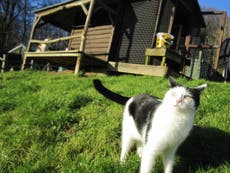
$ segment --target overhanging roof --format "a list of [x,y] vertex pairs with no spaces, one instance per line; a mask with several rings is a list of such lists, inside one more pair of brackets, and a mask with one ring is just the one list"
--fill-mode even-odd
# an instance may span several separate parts
[[[90,0],[71,0],[60,3],[54,5],[39,9],[34,12],[36,16],[41,16],[41,19],[46,22],[50,23],[65,30],[70,31],[71,31],[73,27],[80,24],[84,25],[85,20],[86,16],[81,6],[83,4],[87,7],[88,7]],[[192,17],[192,21],[191,21],[194,27],[205,27],[205,23],[198,3],[197,0],[172,0],[178,3],[179,1],[180,6]],[[108,5],[111,4],[116,4],[125,0],[95,0],[96,2],[95,7],[101,3]],[[135,1],[133,0],[129,0],[130,2]]]
[[[41,19],[46,22],[50,23],[63,29],[68,31],[72,31],[70,30],[77,25],[82,24],[83,26],[86,18],[86,15],[83,10],[81,6],[84,5],[88,8],[90,1],[91,0],[70,0],[62,3],[59,3],[54,5],[39,9],[35,11],[34,12],[36,16],[41,16]],[[122,0],[94,0],[96,1],[95,8],[101,4],[101,3],[106,4],[115,4],[120,2]]]
[[70,0],[65,2],[56,4],[54,5],[39,9],[34,12],[36,16],[40,16],[43,21],[50,23],[65,30],[70,31],[74,27],[77,21],[77,20],[82,23],[85,21],[86,16],[84,13],[84,12],[81,7],[81,4],[85,4],[85,5],[89,4],[90,0],[77,0],[79,1],[74,0]]
[[195,27],[200,27],[198,28],[205,27],[206,27],[204,19],[198,2],[197,0],[178,0],[179,2],[187,13],[188,13],[191,19],[191,24]]
[[[82,3],[80,2],[84,3],[84,2],[86,3],[91,1],[89,0],[69,0],[61,3],[59,3],[46,7],[35,10],[34,13],[41,13],[45,11],[59,7],[64,6],[68,4],[71,4],[69,5],[76,3],[76,4],[78,3]],[[112,4],[120,2],[122,0],[96,0],[96,2],[102,2],[106,4]]]

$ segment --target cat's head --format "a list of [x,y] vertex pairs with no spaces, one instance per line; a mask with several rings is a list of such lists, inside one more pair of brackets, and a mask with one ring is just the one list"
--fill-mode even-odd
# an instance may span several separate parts
[[177,109],[184,110],[188,109],[191,110],[196,110],[198,107],[200,103],[200,94],[207,86],[207,84],[205,84],[195,87],[186,87],[181,85],[177,83],[175,79],[171,77],[169,77],[169,80],[170,88],[166,93],[164,99],[164,103],[165,103],[169,106],[173,107]]

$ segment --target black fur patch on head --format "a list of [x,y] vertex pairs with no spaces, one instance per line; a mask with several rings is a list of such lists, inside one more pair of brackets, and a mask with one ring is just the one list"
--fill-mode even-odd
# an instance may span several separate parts
[[176,82],[176,81],[173,77],[169,76],[169,84],[170,88],[172,88],[178,86],[182,86],[180,84]]
[[190,92],[195,103],[195,108],[197,109],[200,104],[200,91],[197,89],[192,88],[188,88],[186,89]]
[[187,88],[187,90],[191,93],[195,103],[195,108],[197,109],[200,103],[200,95],[203,90],[207,87],[207,84],[204,84],[197,87],[193,88]]

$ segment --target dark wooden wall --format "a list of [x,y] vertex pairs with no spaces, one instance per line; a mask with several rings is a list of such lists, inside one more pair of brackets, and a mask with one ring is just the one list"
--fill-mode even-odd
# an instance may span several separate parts
[[151,47],[157,16],[159,5],[160,0],[144,0],[142,1],[138,1],[130,3],[127,2],[123,4],[123,11],[121,11],[120,20],[117,27],[118,27],[120,31],[116,31],[114,37],[112,48],[112,53],[110,56],[110,60],[115,61],[119,61],[131,63],[141,64],[145,64],[145,49]]

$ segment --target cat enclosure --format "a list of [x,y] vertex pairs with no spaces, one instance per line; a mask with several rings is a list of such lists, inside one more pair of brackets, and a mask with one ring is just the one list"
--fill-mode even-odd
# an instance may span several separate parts
[[[204,20],[199,6],[197,0],[189,0],[187,1],[179,0],[81,0],[75,1],[71,0],[66,2],[55,5],[35,11],[35,19],[27,49],[22,66],[22,69],[30,65],[31,60],[41,63],[51,63],[57,66],[62,66],[75,69],[76,75],[81,67],[105,68],[105,70],[139,74],[146,74],[158,76],[163,76],[169,71],[183,72],[184,66],[191,63],[191,59],[187,53],[191,47],[191,39],[193,35],[193,30],[205,27]],[[155,51],[156,33],[161,32],[171,33],[174,37],[173,45],[169,48],[161,48]],[[48,23],[61,29],[68,33],[63,36],[52,36],[48,35],[42,38],[37,37],[39,30]],[[61,48],[36,52],[36,46],[40,44],[51,45],[61,42],[65,42]],[[150,59],[147,64],[146,57]],[[166,63],[161,63],[163,58]]]
[[[213,80],[217,80],[222,81],[223,79],[221,72],[222,74],[222,62],[221,47],[223,39],[226,19],[226,12],[222,11],[203,11],[202,14],[208,26],[206,27],[213,27],[214,24],[209,22],[217,21],[216,22],[216,32],[209,35],[207,35],[206,30],[205,28],[199,31],[194,30],[193,37],[191,37],[190,42],[188,46],[188,51],[187,53],[192,57],[191,61],[191,65],[185,67],[185,74],[190,77],[193,78],[203,78]],[[208,38],[211,37],[213,38]]]

